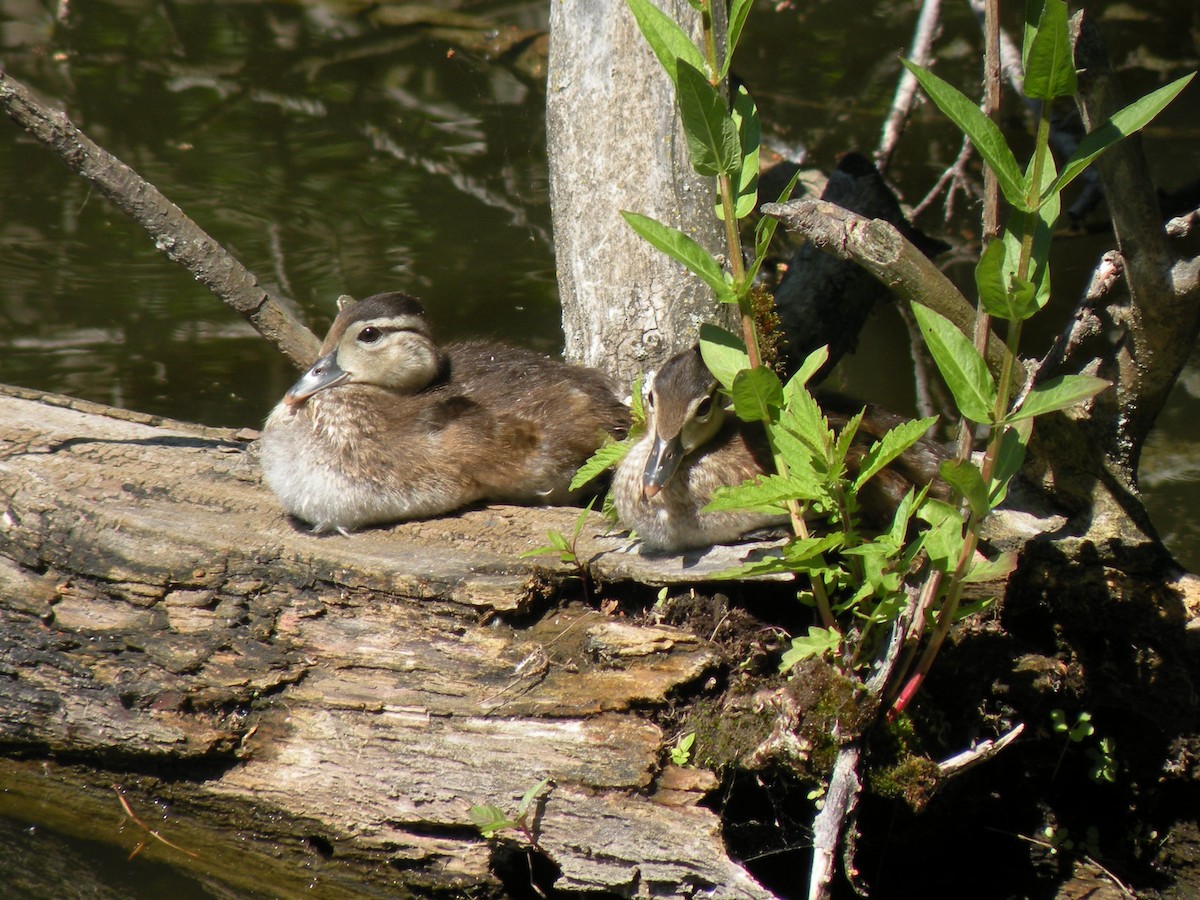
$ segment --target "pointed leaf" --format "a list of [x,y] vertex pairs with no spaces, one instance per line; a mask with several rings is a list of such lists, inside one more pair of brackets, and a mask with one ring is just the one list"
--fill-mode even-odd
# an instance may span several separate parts
[[678,62],[677,100],[693,168],[701,175],[716,176],[736,172],[741,164],[741,152],[738,131],[724,99],[696,66],[681,58]]
[[1025,49],[1024,60],[1024,93],[1028,98],[1045,100],[1074,95],[1076,88],[1076,78],[1071,43],[1068,32],[1068,15],[1065,0],[1044,0],[1038,24]]
[[829,355],[829,345],[825,345],[811,352],[800,366],[789,379],[785,387],[785,399],[789,404],[794,393],[805,389],[808,382],[827,362]]
[[689,37],[673,19],[648,0],[626,0],[642,34],[665,71],[678,89],[677,60],[681,58],[699,70],[704,68],[703,56]]
[[544,778],[526,792],[522,797],[517,809],[517,817],[520,818],[524,816],[532,802],[537,796],[549,783],[551,779],[547,777]]
[[925,547],[933,564],[943,571],[950,571],[955,567],[963,549],[963,527],[965,523],[958,509],[945,502],[930,498],[922,505],[917,515],[931,526],[925,536]]
[[972,462],[959,460],[946,460],[939,467],[939,473],[943,480],[963,496],[972,512],[982,517],[989,511],[989,496],[980,471]]
[[750,368],[750,357],[746,352],[742,339],[717,325],[705,323],[700,326],[700,354],[709,370],[725,390],[733,390],[733,378],[744,368]]
[[[739,136],[741,163],[739,169],[731,177],[736,218],[740,220],[749,215],[756,208],[758,196],[759,157],[761,134],[759,118],[755,104],[744,86],[739,86],[735,96],[731,115]],[[715,206],[718,219],[724,221],[724,204],[718,201]]]
[[1027,419],[1017,423],[1005,426],[996,454],[989,490],[989,504],[993,509],[999,506],[1005,499],[1009,483],[1023,465],[1025,450],[1032,432],[1033,419]]
[[791,476],[766,475],[739,485],[719,488],[715,491],[712,499],[703,509],[704,513],[739,509],[770,510],[782,512],[788,501],[794,499],[806,502],[816,493],[813,486]]
[[967,136],[996,175],[998,183],[1007,200],[1018,209],[1026,208],[1025,182],[1014,156],[997,125],[983,114],[977,105],[956,89],[928,70],[907,60],[901,61],[917,79],[923,89],[945,115],[953,121]]
[[750,368],[750,361],[741,338],[716,325],[705,323],[700,326],[700,349],[704,364],[725,390],[731,391],[735,377],[739,371]]
[[1099,155],[1121,139],[1141,129],[1160,113],[1190,82],[1196,73],[1192,73],[1156,90],[1126,106],[1087,135],[1080,143],[1049,190],[1043,193],[1044,198],[1059,193],[1071,182]]
[[[772,217],[762,216],[758,222],[755,232],[755,257],[747,272],[746,278],[748,283],[753,281],[766,258],[772,238],[779,223],[778,219]],[[798,169],[775,202],[783,203],[789,200],[804,170]]]
[[1089,399],[1110,386],[1111,382],[1091,376],[1068,375],[1051,379],[1030,391],[1020,409],[1007,416],[1006,421],[1013,422],[1070,407]]
[[662,224],[646,216],[623,210],[621,214],[633,229],[655,247],[670,256],[705,281],[721,302],[736,302],[736,296],[726,280],[721,267],[713,256],[691,237],[679,230]]
[[742,370],[735,376],[731,391],[735,410],[738,416],[745,421],[774,421],[777,417],[778,411],[783,405],[783,391],[777,375],[769,368],[761,366],[755,368]]
[[782,654],[779,665],[779,673],[787,673],[798,663],[806,659],[836,653],[842,644],[842,634],[834,629],[827,629],[810,625],[807,637],[793,638],[791,648]]
[[570,483],[570,490],[575,491],[585,485],[608,469],[617,465],[627,454],[635,441],[627,439],[619,442],[611,442],[599,447],[589,459],[577,470]]
[[753,0],[733,0],[729,11],[726,44],[726,52],[719,76],[722,80],[727,76],[744,26],[753,5]]
[[964,583],[980,583],[1005,578],[1015,570],[1017,563],[1017,555],[1012,551],[1005,551],[994,560],[978,560],[974,561],[963,579]]
[[932,356],[954,397],[960,412],[970,420],[981,423],[991,423],[996,397],[996,386],[984,360],[973,345],[949,320],[927,307],[914,303],[911,307]]
[[859,492],[866,482],[921,439],[936,422],[937,416],[906,422],[888,431],[882,438],[871,446],[860,463],[859,473],[854,482],[854,489]]

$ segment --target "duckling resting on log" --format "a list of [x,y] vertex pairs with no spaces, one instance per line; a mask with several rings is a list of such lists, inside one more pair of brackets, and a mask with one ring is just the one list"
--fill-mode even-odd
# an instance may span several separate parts
[[347,297],[338,300],[340,311],[322,345],[319,359],[290,389],[268,417],[261,439],[261,464],[265,479],[288,513],[322,531],[348,529],[444,514],[483,501],[540,505],[571,501],[568,485],[575,471],[610,434],[620,437],[628,429],[628,412],[605,375],[593,369],[569,365],[529,350],[488,342],[462,342],[436,347],[422,304],[404,293],[384,293],[356,302]]
[[[646,551],[673,552],[733,542],[749,532],[786,523],[786,516],[759,511],[702,511],[719,487],[735,485],[775,470],[766,435],[760,423],[746,422],[726,413],[717,391],[718,383],[705,366],[697,346],[671,357],[653,377],[646,400],[647,432],[620,463],[613,482],[614,504],[621,522],[636,533]],[[931,483],[947,453],[933,441],[921,441],[869,481],[859,496],[864,520],[885,523],[910,485]],[[857,434],[864,439],[878,438],[903,420],[898,416],[869,406]],[[834,428],[844,425],[850,415],[826,408],[825,412]],[[852,468],[865,452],[865,445],[848,460]]]

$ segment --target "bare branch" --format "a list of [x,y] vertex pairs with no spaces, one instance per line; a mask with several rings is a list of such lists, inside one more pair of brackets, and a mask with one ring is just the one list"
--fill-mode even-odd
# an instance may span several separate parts
[[[875,154],[875,164],[881,174],[885,173],[915,100],[917,87],[916,77],[907,69],[902,70],[891,108],[884,124],[880,144]],[[928,66],[931,54],[931,47],[939,29],[940,0],[924,0],[915,28],[913,39],[909,52],[909,59],[922,66]]]
[[316,356],[320,342],[225,249],[155,188],[129,167],[93,142],[62,113],[42,104],[24,85],[0,68],[0,105],[13,120],[65,162],[69,168],[92,183],[122,211],[145,229],[159,250],[184,268],[237,312],[300,368],[309,365]]

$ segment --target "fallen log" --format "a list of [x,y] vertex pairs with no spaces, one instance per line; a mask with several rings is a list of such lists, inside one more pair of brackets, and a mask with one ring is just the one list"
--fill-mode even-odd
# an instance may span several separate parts
[[[665,706],[674,692],[700,684],[719,664],[715,647],[685,630],[609,616],[582,605],[559,607],[545,601],[576,568],[551,557],[522,561],[519,554],[545,544],[549,528],[572,534],[579,510],[495,507],[355,534],[316,536],[288,521],[259,479],[252,432],[206,428],[15,388],[2,388],[0,402],[0,741],[7,755],[70,760],[151,780],[154,796],[187,808],[217,828],[244,828],[262,837],[271,855],[291,853],[302,867],[333,857],[378,872],[392,886],[500,893],[493,856],[499,844],[482,839],[467,813],[474,803],[513,809],[522,793],[548,776],[553,787],[536,803],[536,847],[559,872],[555,887],[636,896],[769,897],[726,853],[715,813],[693,804],[700,797],[664,761],[671,738],[645,712]],[[654,559],[634,553],[594,515],[580,533],[578,554],[595,578],[661,584],[688,582],[731,563],[731,552]]]

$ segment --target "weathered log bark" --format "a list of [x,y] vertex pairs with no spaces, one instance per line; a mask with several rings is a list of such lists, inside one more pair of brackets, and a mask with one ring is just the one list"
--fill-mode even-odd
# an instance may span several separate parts
[[[619,214],[623,210],[644,214],[688,233],[714,254],[724,254],[722,232],[714,213],[714,180],[694,173],[676,109],[673,87],[641,36],[630,11],[623,5],[566,0],[551,5],[547,97],[547,135],[557,268],[568,360],[604,368],[624,384],[697,338],[699,325],[727,315],[726,325],[733,326],[732,308],[715,310],[711,291],[698,279],[634,233]],[[697,23],[698,15],[685,0],[663,0],[658,4],[676,21]]]
[[[519,561],[520,552],[543,544],[548,527],[571,533],[576,510],[491,507],[457,516],[343,536],[317,537],[288,523],[259,479],[250,432],[234,434],[7,388],[0,399],[0,740],[9,753],[49,754],[168,779],[154,790],[231,827],[250,827],[313,857],[316,847],[384,869],[391,884],[500,892],[490,868],[493,848],[470,824],[468,807],[485,802],[512,810],[519,795],[548,775],[555,783],[535,818],[539,849],[561,870],[558,887],[645,896],[768,897],[724,851],[715,813],[680,805],[677,790],[658,793],[666,736],[644,713],[701,679],[718,663],[714,648],[688,632],[570,608],[549,612],[543,599],[572,567]],[[582,533],[578,550],[597,577],[674,581],[727,561],[673,558],[663,564],[628,552],[593,525]],[[509,623],[507,613],[522,613],[523,628]]]

